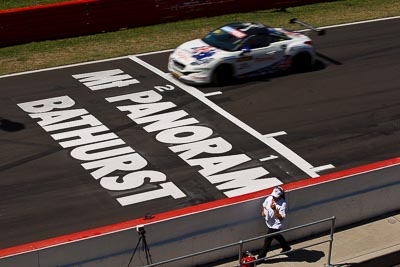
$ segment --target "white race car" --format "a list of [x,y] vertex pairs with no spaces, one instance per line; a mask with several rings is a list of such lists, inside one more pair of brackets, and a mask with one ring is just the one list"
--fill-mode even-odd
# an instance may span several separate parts
[[[236,78],[246,77],[265,74],[280,70],[284,70],[289,68],[300,69],[307,69],[314,64],[316,53],[312,45],[312,40],[307,36],[300,33],[279,28],[273,28],[257,23],[242,23],[238,22],[225,25],[215,30],[210,32],[203,38],[186,42],[181,45],[172,52],[169,58],[168,69],[173,76],[186,83],[199,84],[207,84],[212,83],[218,85],[224,85],[230,83]],[[294,19],[290,22],[299,22]]]

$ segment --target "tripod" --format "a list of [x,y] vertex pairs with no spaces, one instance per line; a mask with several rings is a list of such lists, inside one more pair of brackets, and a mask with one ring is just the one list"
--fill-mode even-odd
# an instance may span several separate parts
[[147,265],[152,264],[152,260],[149,247],[148,246],[145,235],[146,232],[145,232],[144,228],[138,228],[138,233],[140,236],[138,241],[129,261],[128,266],[129,267],[134,256],[141,242],[142,242],[142,248],[145,253],[146,257]]

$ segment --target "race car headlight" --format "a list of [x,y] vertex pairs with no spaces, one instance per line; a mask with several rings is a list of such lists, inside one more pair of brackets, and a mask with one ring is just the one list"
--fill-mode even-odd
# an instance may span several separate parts
[[194,69],[190,71],[186,71],[181,73],[184,75],[188,75],[196,73],[200,73],[204,71],[208,71],[211,69],[207,68],[197,68],[195,69]]
[[195,66],[206,64],[211,62],[215,59],[211,58],[203,58],[205,59],[198,60],[190,63],[190,65]]

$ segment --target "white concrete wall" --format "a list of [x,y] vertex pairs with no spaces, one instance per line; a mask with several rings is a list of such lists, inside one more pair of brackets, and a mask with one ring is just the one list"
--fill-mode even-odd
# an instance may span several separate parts
[[[292,227],[333,216],[337,216],[336,226],[343,226],[400,209],[400,165],[394,165],[355,175],[293,190],[286,193],[286,198],[289,205],[289,216],[286,223],[286,228]],[[262,197],[235,204],[151,224],[145,226],[147,242],[154,262],[192,253],[265,234],[265,227],[263,219],[260,215],[261,204],[264,198]],[[83,266],[87,267],[112,266],[127,266],[133,250],[137,243],[139,236],[135,228],[76,242],[0,259],[0,266]],[[168,266],[192,266],[214,260],[237,255],[238,247],[228,249],[174,263]],[[329,230],[329,222],[315,227],[301,229],[284,234],[290,240],[298,239]],[[145,254],[140,248],[136,253],[130,266],[142,266],[146,264]],[[245,249],[253,250],[262,246],[262,240],[245,245]]]

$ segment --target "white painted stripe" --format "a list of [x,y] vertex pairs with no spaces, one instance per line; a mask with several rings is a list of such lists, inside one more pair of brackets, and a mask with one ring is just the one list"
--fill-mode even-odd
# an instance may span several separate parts
[[313,166],[282,144],[273,138],[271,137],[265,137],[265,136],[238,119],[231,114],[227,112],[204,96],[204,93],[193,87],[179,82],[171,76],[166,74],[160,70],[151,65],[144,61],[134,56],[133,55],[130,59],[146,68],[174,84],[180,87],[180,88],[199,100],[219,114],[230,121],[237,126],[262,142],[286,158],[292,163],[304,172],[311,177],[318,177],[318,174],[311,170]]
[[278,136],[284,135],[288,134],[284,131],[279,131],[281,132],[277,132],[264,135],[265,138],[272,138]]
[[[393,16],[395,17],[390,17],[374,19],[367,20],[363,21],[359,21],[348,23],[332,25],[326,26],[316,27],[317,29],[321,29],[338,28],[348,26],[354,26],[354,25],[370,23],[383,21],[396,19],[400,19],[400,16]],[[299,32],[306,32],[311,31],[313,30],[307,29],[303,29],[301,30],[296,31]]]
[[204,94],[205,97],[211,97],[209,96],[219,95],[223,93],[220,91],[215,91],[217,92],[212,92]]
[[335,168],[335,166],[331,164],[327,164],[329,165],[325,165],[317,167],[312,168],[313,171],[318,172],[323,171],[329,169]]
[[349,26],[361,24],[377,22],[383,21],[396,19],[400,19],[400,16],[392,16],[394,17],[389,17],[383,18],[373,19],[362,21],[347,23],[334,25],[328,26],[320,27],[318,28],[324,29],[335,28]]
[[269,155],[271,156],[259,159],[259,161],[263,161],[262,162],[275,159],[279,157],[274,155],[273,155]]
[[165,49],[167,50],[163,50],[157,51],[149,52],[138,54],[133,55],[138,57],[142,56],[146,56],[158,54],[162,53],[166,53],[174,51],[176,49]]
[[124,56],[120,57],[105,59],[94,61],[79,63],[67,65],[60,66],[42,69],[22,72],[10,74],[8,74],[0,76],[0,78],[5,78],[9,77],[35,73],[47,71],[55,70],[72,67],[88,65],[92,64],[105,62],[129,58],[129,56]]

